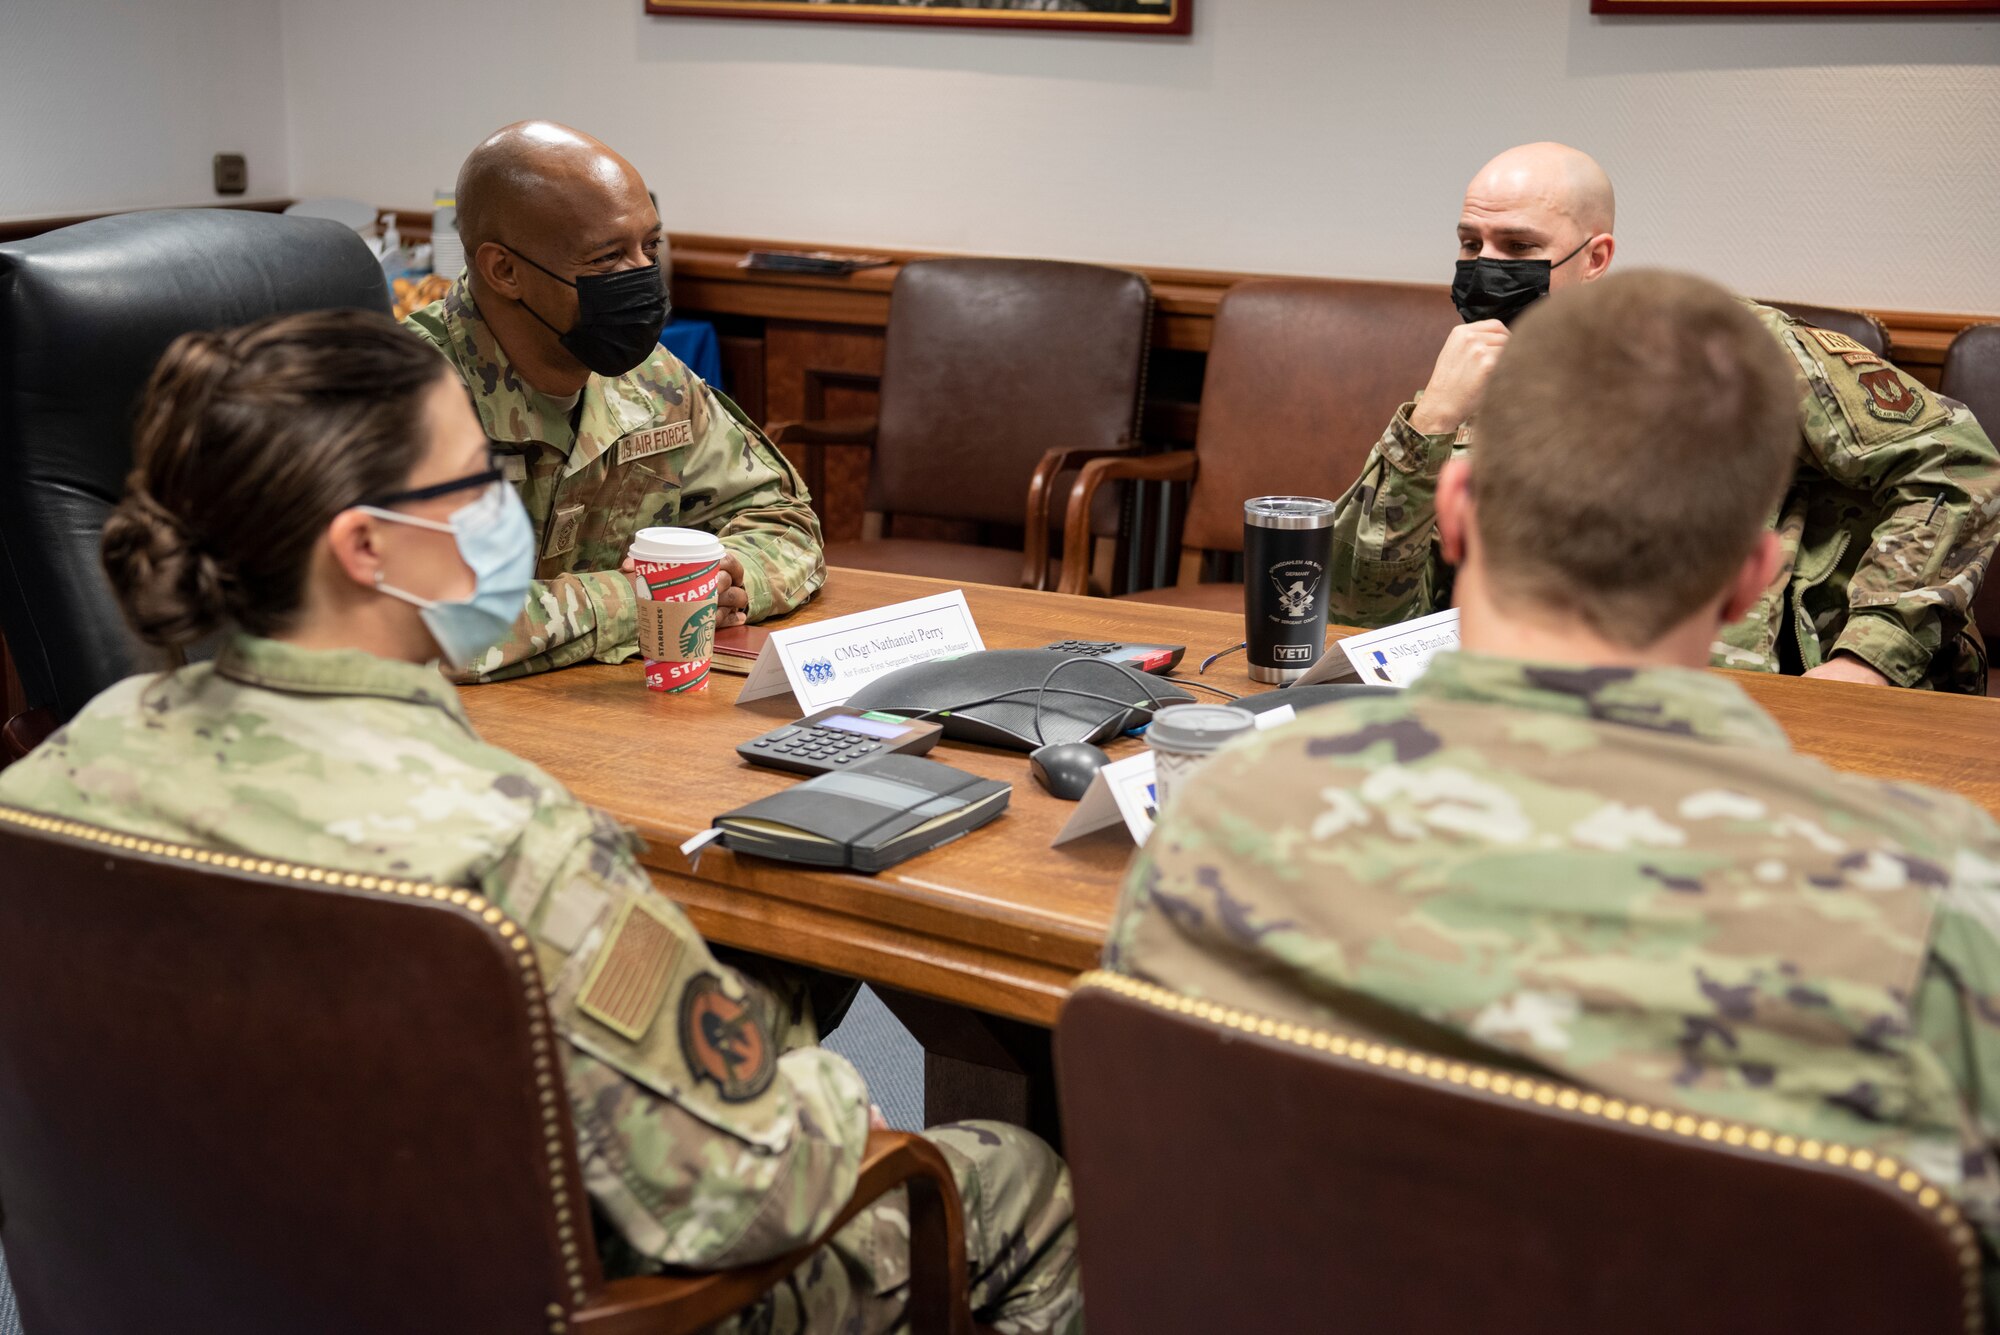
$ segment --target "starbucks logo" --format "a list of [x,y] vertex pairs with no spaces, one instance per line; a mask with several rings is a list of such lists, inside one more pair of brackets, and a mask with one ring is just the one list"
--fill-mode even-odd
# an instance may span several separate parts
[[695,612],[684,624],[679,635],[679,647],[683,661],[698,658],[707,644],[717,613],[717,606],[712,603]]

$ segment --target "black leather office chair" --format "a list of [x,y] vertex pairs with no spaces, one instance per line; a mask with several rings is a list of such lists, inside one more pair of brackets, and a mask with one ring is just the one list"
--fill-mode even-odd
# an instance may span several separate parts
[[130,469],[131,428],[138,392],[169,341],[185,331],[235,326],[273,314],[341,306],[388,311],[388,294],[380,267],[356,233],[330,220],[198,208],[110,216],[0,246],[0,625],[21,677],[28,712],[5,722],[8,756],[32,746],[106,686],[155,662],[124,625],[99,565],[99,535]]

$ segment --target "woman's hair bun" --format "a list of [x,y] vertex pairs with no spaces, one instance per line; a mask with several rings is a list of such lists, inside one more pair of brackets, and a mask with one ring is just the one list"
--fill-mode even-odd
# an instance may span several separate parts
[[131,627],[146,642],[171,650],[196,642],[219,627],[229,616],[234,581],[217,559],[199,548],[176,518],[142,488],[133,488],[111,514],[102,537],[104,565]]

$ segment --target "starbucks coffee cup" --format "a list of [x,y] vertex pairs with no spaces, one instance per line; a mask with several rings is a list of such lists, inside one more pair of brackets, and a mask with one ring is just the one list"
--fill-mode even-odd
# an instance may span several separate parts
[[704,531],[674,527],[654,527],[639,530],[627,552],[650,597],[640,602],[638,640],[645,663],[645,678],[648,689],[673,693],[707,690],[714,629],[718,614],[717,598],[724,548],[718,538]]
[[1155,758],[1155,808],[1164,812],[1173,791],[1184,785],[1189,775],[1230,740],[1255,730],[1255,717],[1248,710],[1217,704],[1185,704],[1166,707],[1155,714],[1145,736]]

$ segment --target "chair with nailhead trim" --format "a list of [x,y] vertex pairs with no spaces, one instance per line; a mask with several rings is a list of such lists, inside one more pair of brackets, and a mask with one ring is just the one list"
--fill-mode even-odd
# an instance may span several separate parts
[[[471,891],[202,851],[0,806],[0,1228],[25,1328],[39,1335],[381,1335],[476,1331],[480,1335],[632,1335],[702,1330],[754,1300],[804,1260],[811,1249],[732,1272],[603,1281],[542,980],[524,932]],[[969,1335],[962,1220],[950,1171],[936,1149],[913,1135],[871,1134],[858,1189],[838,1224],[894,1185],[909,1186],[912,1212],[912,1323],[915,1330]]]
[[1549,1081],[1258,1017],[1118,975],[1089,973],[1068,999],[1057,1026],[1057,1062],[1092,1335],[1193,1335],[1235,1330],[1393,1332],[1399,1335],[1547,1335],[1548,1331],[1667,1335],[1810,1331],[1817,1335],[1961,1335],[1981,1329],[1979,1250],[1970,1227],[1940,1190],[1903,1164],[1873,1153],[1613,1099]]

